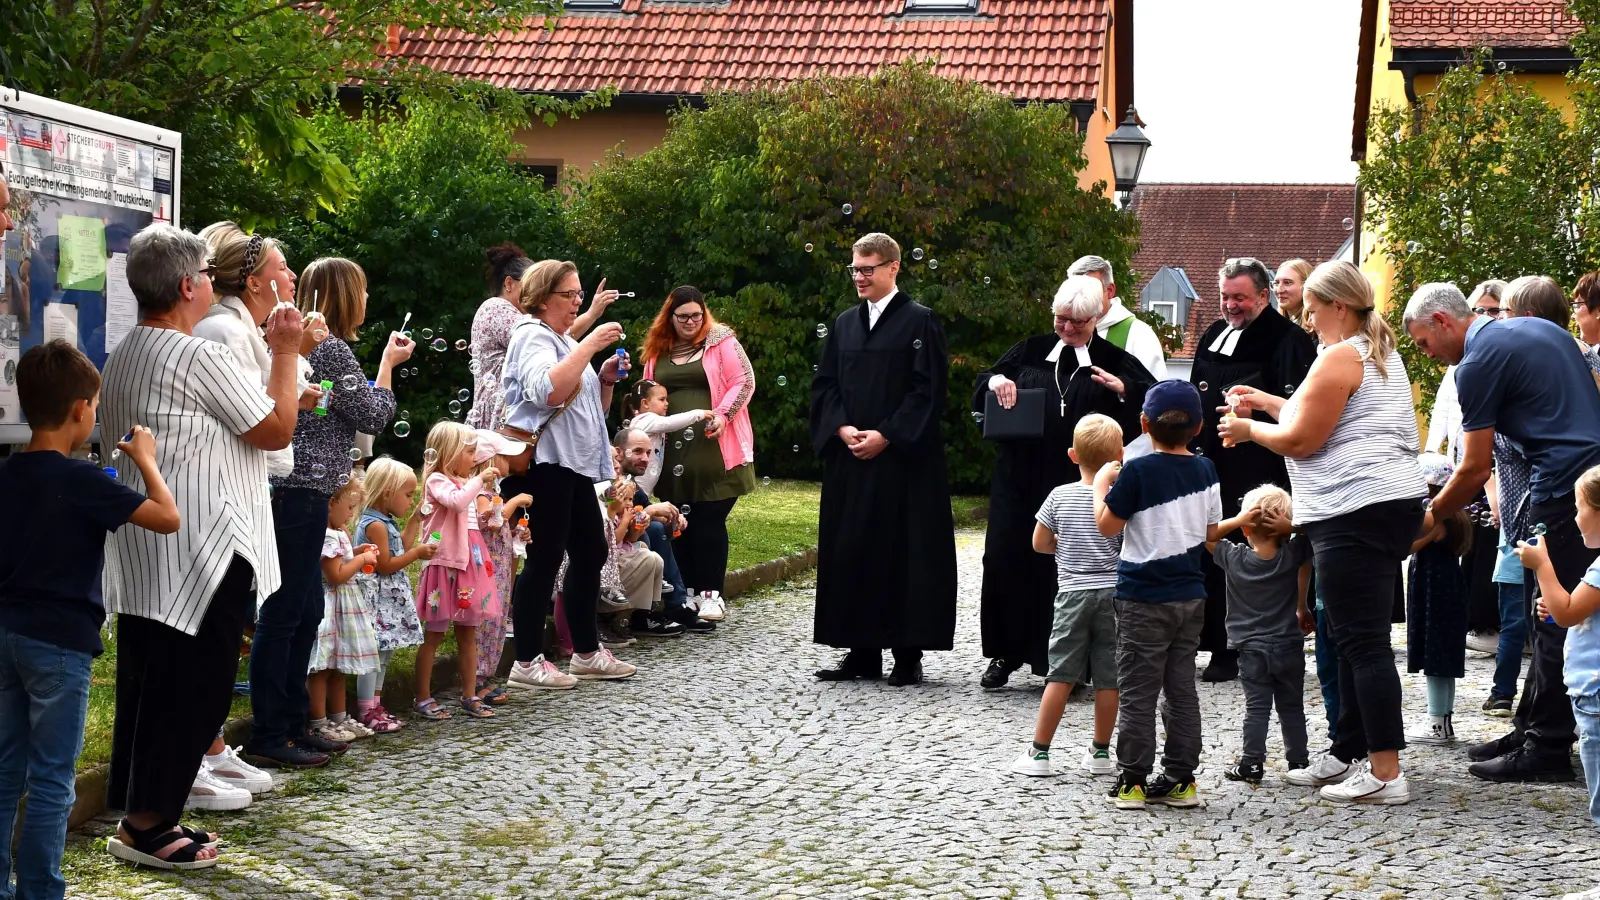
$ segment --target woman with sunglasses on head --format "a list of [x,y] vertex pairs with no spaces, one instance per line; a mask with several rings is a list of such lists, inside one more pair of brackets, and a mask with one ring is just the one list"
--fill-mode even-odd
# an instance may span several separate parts
[[1091,275],[1072,275],[1061,285],[1052,304],[1054,331],[1020,341],[978,377],[972,401],[973,412],[984,413],[990,391],[1003,409],[1015,406],[1019,390],[1044,390],[1044,425],[1039,436],[996,441],[998,453],[991,484],[990,512],[985,543],[980,618],[984,656],[992,660],[979,682],[986,690],[1004,687],[1012,673],[1026,665],[1040,677],[1048,674],[1047,652],[1057,588],[1057,571],[1053,557],[1035,552],[1032,543],[1036,516],[1054,487],[1078,479],[1078,466],[1067,454],[1077,422],[1085,415],[1101,412],[1122,426],[1124,445],[1141,434],[1140,410],[1144,395],[1155,379],[1135,357],[1095,332],[1104,304],[1102,283]]
[[687,285],[673,289],[651,326],[642,351],[644,362],[643,377],[666,387],[672,409],[711,409],[713,418],[667,439],[657,495],[663,500],[691,510],[689,525],[672,545],[686,588],[700,599],[700,617],[713,621],[724,618],[722,598],[728,555],[727,518],[739,497],[755,489],[753,432],[747,407],[756,387],[752,365],[732,329],[715,321],[698,289]]

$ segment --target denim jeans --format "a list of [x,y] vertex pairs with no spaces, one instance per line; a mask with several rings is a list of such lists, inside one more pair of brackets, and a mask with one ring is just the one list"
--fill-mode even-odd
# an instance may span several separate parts
[[251,698],[254,721],[250,747],[254,750],[274,749],[300,736],[308,724],[307,670],[324,609],[320,555],[328,524],[329,496],[309,489],[274,489],[272,503],[282,585],[259,606],[250,659]]
[[687,600],[687,592],[672,549],[672,542],[664,523],[652,522],[646,530],[645,539],[649,548],[663,559],[663,579],[672,585],[672,593],[663,598],[665,607],[682,606]]
[[1571,699],[1578,735],[1578,750],[1589,792],[1589,814],[1596,825],[1600,827],[1600,696],[1586,695]]
[[[60,870],[69,813],[75,799],[75,764],[82,747],[92,660],[91,655],[29,638],[0,628],[0,736],[0,846],[0,899],[11,900],[61,900],[66,890]],[[28,802],[18,830],[15,892],[11,885],[13,832],[17,807],[26,787]]]
[[1315,611],[1316,630],[1314,643],[1317,675],[1328,725],[1329,742],[1336,740],[1336,726],[1340,713],[1339,674],[1339,652],[1332,635],[1332,627],[1328,619],[1327,611],[1319,604]]
[[1497,583],[1500,612],[1500,626],[1491,694],[1493,698],[1511,700],[1516,694],[1528,624],[1524,584]]

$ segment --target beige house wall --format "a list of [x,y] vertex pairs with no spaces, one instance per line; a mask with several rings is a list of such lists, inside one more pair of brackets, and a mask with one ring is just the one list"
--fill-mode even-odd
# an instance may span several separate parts
[[576,119],[559,119],[553,127],[538,123],[519,129],[515,138],[524,148],[515,161],[528,165],[565,167],[571,165],[585,172],[614,148],[628,155],[639,155],[661,144],[667,131],[668,119],[666,110],[605,108],[586,112]]

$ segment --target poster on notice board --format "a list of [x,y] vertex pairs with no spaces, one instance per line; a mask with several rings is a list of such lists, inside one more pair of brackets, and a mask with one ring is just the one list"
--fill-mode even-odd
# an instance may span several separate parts
[[26,423],[16,398],[15,369],[20,355],[38,343],[61,338],[74,343],[99,367],[137,320],[136,304],[126,278],[126,253],[131,236],[152,222],[177,223],[181,137],[178,133],[21,92],[0,88],[0,165],[9,187],[14,230],[0,235],[0,444],[26,440]]

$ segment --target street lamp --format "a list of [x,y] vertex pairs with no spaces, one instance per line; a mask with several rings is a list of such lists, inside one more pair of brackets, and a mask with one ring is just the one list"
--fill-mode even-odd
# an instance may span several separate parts
[[1122,207],[1126,207],[1132,191],[1137,185],[1145,156],[1152,143],[1140,127],[1134,107],[1130,104],[1125,119],[1117,129],[1105,138],[1110,151],[1116,190],[1123,194]]

